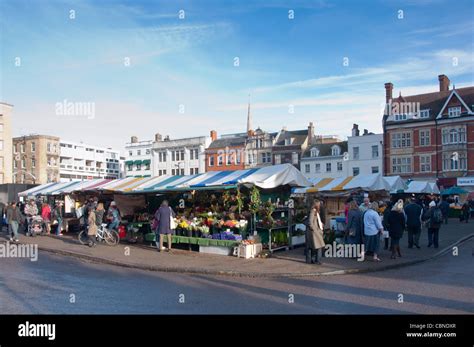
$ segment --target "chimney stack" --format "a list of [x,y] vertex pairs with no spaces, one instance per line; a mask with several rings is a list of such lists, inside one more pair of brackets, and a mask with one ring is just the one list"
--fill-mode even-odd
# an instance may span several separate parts
[[444,91],[448,91],[449,90],[450,82],[449,78],[445,75],[443,74],[438,76],[440,92]]
[[155,142],[159,142],[162,141],[162,135],[158,133],[156,133],[155,136]]
[[369,134],[367,129],[364,129],[363,134],[364,135],[368,135]]
[[392,98],[393,90],[393,84],[390,82],[386,83],[385,82],[386,98],[386,103],[389,103]]
[[308,128],[308,144],[310,144],[311,145],[314,140],[314,135],[315,137],[314,131],[314,127],[313,122],[310,122]]
[[211,140],[214,141],[217,139],[217,132],[215,130],[211,130],[210,133]]
[[359,136],[360,132],[358,126],[358,124],[353,124],[352,132],[352,136]]
[[136,136],[132,136],[131,139],[131,143],[138,143],[138,137]]

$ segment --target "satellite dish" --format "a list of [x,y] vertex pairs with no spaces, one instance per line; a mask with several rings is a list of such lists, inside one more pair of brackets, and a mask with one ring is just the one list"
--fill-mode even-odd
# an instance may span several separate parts
[[20,160],[20,154],[19,153],[15,155],[15,160],[18,161]]

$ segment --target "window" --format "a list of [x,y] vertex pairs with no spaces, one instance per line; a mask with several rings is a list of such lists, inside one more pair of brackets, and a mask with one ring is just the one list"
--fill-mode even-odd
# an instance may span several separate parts
[[25,146],[22,142],[22,144],[20,144],[20,151],[21,153],[25,153]]
[[242,155],[240,150],[235,154],[236,158],[236,164],[240,164],[241,162],[241,155]]
[[411,157],[393,157],[392,160],[392,173],[410,173],[412,172],[411,161]]
[[331,150],[332,156],[339,156],[340,154],[340,147],[338,146],[333,146]]
[[420,130],[419,133],[419,138],[420,146],[429,146],[430,144],[430,130]]
[[373,174],[379,173],[379,167],[377,166],[375,166],[371,168],[372,175]]
[[305,173],[310,173],[310,164],[305,164]]
[[431,170],[431,155],[420,155],[419,160],[420,158],[420,172],[430,172]]
[[218,161],[217,165],[220,166],[224,165],[223,164],[223,156],[225,156],[221,153],[219,153],[218,156]]
[[2,140],[0,140],[0,150],[4,150],[4,141]]
[[129,156],[133,156],[133,151],[130,150],[129,152]]
[[360,171],[359,167],[353,167],[353,176],[355,176],[359,175]]
[[141,154],[141,150],[137,150],[137,155],[140,156]]
[[[47,151],[50,152],[52,151],[52,145],[49,141],[47,144]],[[21,152],[24,152],[24,148],[23,151]]]
[[190,149],[189,154],[190,152],[190,160],[194,160],[194,149]]
[[315,163],[315,172],[318,173],[320,172],[321,168],[321,164],[317,163],[316,165]]
[[292,163],[296,165],[297,163],[298,165],[298,160],[299,158],[298,153],[294,152],[292,154]]
[[395,121],[400,121],[407,120],[407,115],[405,114],[396,114],[395,117]]
[[184,168],[176,171],[179,171],[179,175],[185,176],[184,175]]
[[266,153],[262,153],[262,163],[271,163],[271,153],[269,152],[264,152]]
[[353,147],[353,159],[359,159],[359,147]]
[[312,157],[316,157],[319,156],[319,150],[316,148],[312,148],[310,152],[310,156]]
[[137,164],[136,166],[136,170],[139,171],[141,170],[141,164]]
[[276,165],[281,164],[281,154],[276,154],[274,158],[275,158],[275,163]]
[[326,163],[326,172],[331,172],[331,163]]
[[31,152],[35,152],[36,148],[35,142],[31,142]]
[[35,159],[31,159],[31,168],[35,168],[36,166],[36,164]]
[[148,155],[152,152],[151,151],[150,149],[146,149],[145,152],[146,155]]
[[176,169],[172,169],[172,176],[175,176],[176,174]]
[[339,171],[339,172],[343,170],[343,163],[341,162],[337,162],[337,171]]
[[4,127],[3,123],[0,123],[0,132],[3,132],[3,127]]
[[409,132],[405,132],[403,133],[393,133],[391,137],[392,141],[392,148],[402,148],[411,147],[411,133]]
[[185,152],[186,151],[182,150],[178,153],[180,153],[180,160],[183,161],[184,161],[184,158]]
[[429,118],[430,114],[430,110],[428,109],[424,109],[426,110],[421,110],[420,113],[420,118]]
[[291,138],[286,138],[285,140],[285,144],[286,146],[291,145]]
[[373,145],[372,147],[371,145],[372,151],[372,158],[378,158],[379,156],[379,146],[377,145]]
[[14,162],[13,160],[13,165],[14,169],[17,169],[17,165],[18,167],[16,159]]
[[455,106],[457,107],[449,107],[448,110],[448,116],[451,117],[459,117],[461,114],[461,107],[459,106]]
[[4,158],[2,157],[0,157],[0,170],[3,170],[4,168]]
[[159,162],[166,162],[166,154],[168,154],[165,151],[159,152],[158,158],[159,156]]
[[17,153],[18,152],[17,145],[16,143],[13,147],[14,151],[14,153]]
[[24,169],[26,168],[26,160],[24,157],[21,161],[21,168]]
[[466,143],[466,129],[464,125],[463,127],[453,128],[443,128],[442,133],[442,141],[443,145],[446,144],[451,144]]
[[151,164],[147,163],[145,165],[145,170],[150,170],[150,165]]
[[226,165],[231,165],[232,161],[233,159],[234,161],[234,155],[235,155],[233,151],[229,153],[227,153],[226,158]]
[[209,157],[209,166],[214,166],[214,156],[212,155],[210,156]]
[[463,171],[467,170],[467,157],[465,152],[460,152],[462,153],[457,152],[443,153],[443,170],[446,171]]

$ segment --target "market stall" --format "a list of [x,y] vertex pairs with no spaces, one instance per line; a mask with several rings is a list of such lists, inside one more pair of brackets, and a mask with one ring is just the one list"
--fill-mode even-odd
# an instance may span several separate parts
[[70,196],[82,203],[91,196],[95,196],[101,201],[116,201],[127,229],[136,235],[132,239],[150,243],[155,241],[155,235],[151,228],[151,224],[154,213],[164,199],[169,201],[170,205],[177,214],[177,227],[173,242],[184,245],[189,249],[225,254],[231,254],[240,247],[258,243],[260,239],[271,252],[284,244],[288,247],[294,225],[292,219],[293,212],[288,203],[292,187],[302,187],[311,185],[295,167],[289,164],[284,164],[260,168],[231,171],[218,171],[186,176],[132,177],[114,180],[98,180],[57,183],[45,185],[21,193],[25,196]]

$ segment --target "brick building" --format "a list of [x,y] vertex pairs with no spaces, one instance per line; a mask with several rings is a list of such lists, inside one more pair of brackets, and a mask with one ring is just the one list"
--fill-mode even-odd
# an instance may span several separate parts
[[456,185],[456,177],[474,176],[474,87],[456,88],[450,88],[450,79],[444,75],[438,75],[439,91],[423,94],[404,96],[400,93],[397,98],[393,98],[393,83],[385,83],[387,105],[383,117],[384,139],[384,175],[400,175],[405,178],[437,180],[439,185],[444,186]]

